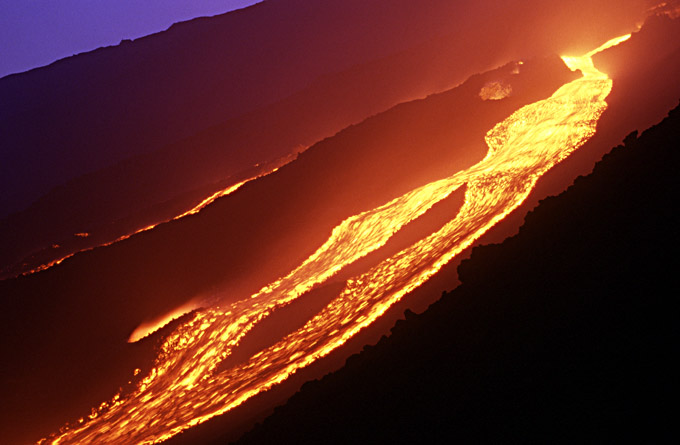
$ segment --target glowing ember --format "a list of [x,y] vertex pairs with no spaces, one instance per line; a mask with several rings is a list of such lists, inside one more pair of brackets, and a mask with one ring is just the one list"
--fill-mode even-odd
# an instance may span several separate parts
[[485,84],[480,91],[479,95],[482,100],[499,100],[508,97],[512,93],[512,89],[511,85],[498,81],[493,81]]
[[[583,71],[583,77],[561,87],[550,98],[525,106],[487,132],[488,154],[481,162],[448,178],[430,183],[370,211],[350,217],[335,228],[327,242],[297,268],[251,297],[226,307],[201,310],[166,339],[153,369],[131,395],[104,403],[89,418],[49,439],[53,443],[159,443],[182,431],[232,409],[251,397],[284,380],[299,369],[328,354],[375,320],[397,301],[422,283],[522,203],[543,174],[583,144],[594,134],[597,121],[607,105],[605,101],[613,82],[594,68],[590,58],[595,52],[619,43],[630,36],[611,41],[585,56],[563,58],[569,67]],[[384,245],[394,233],[466,184],[465,202],[457,215],[437,232],[419,241],[364,273],[349,280],[340,295],[301,328],[251,357],[247,362],[218,372],[218,366],[259,321],[349,264]]]
[[144,338],[162,328],[174,320],[200,307],[200,305],[196,302],[189,302],[164,315],[143,323],[135,329],[128,339],[128,343],[134,343]]
[[[172,219],[174,220],[181,218],[188,215],[196,214],[208,205],[215,201],[217,199],[232,193],[238,189],[247,182],[256,178],[250,178],[252,179],[245,180],[231,186],[223,190],[217,192],[210,196],[206,198],[193,208],[190,210],[180,215],[179,215]],[[268,173],[272,173],[278,170],[277,167]]]

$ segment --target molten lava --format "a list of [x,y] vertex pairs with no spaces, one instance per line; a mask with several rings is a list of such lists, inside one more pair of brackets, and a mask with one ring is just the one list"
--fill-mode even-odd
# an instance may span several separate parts
[[157,331],[176,319],[200,307],[199,301],[190,301],[171,311],[161,316],[149,321],[147,321],[141,324],[133,331],[128,340],[128,343],[134,343],[148,336]]
[[[22,273],[21,275],[29,275],[46,270],[57,265],[79,253],[91,250],[97,247],[105,247],[127,239],[137,234],[153,229],[163,223],[176,220],[199,212],[219,198],[233,193],[246,183],[275,172],[280,168],[278,166],[273,169],[234,184],[222,190],[219,190],[201,201],[192,208],[179,215],[174,217],[168,221],[162,221],[136,230],[131,233],[123,235],[111,241],[100,244],[99,245],[75,251],[64,256],[41,265],[35,268]],[[89,233],[84,232],[82,233],[76,233],[75,236],[83,238],[90,237]]]
[[[563,57],[565,63],[573,70],[580,69],[584,76],[559,88],[551,97],[523,107],[490,130],[485,137],[490,151],[479,163],[450,177],[427,184],[372,210],[350,217],[336,227],[325,244],[289,274],[265,287],[251,297],[228,306],[198,310],[193,318],[167,337],[152,370],[132,393],[105,403],[80,424],[67,427],[46,441],[53,443],[159,443],[180,432],[230,410],[257,394],[288,378],[291,374],[333,351],[375,320],[397,301],[421,284],[523,202],[542,175],[581,146],[594,134],[597,122],[607,105],[605,99],[612,89],[612,81],[592,65],[591,55],[629,38],[625,36],[611,41],[582,57]],[[457,215],[439,230],[348,281],[339,295],[301,328],[255,354],[244,363],[225,369],[218,367],[253,327],[276,309],[289,303],[319,283],[326,281],[344,267],[384,245],[397,231],[464,185],[465,202]]]

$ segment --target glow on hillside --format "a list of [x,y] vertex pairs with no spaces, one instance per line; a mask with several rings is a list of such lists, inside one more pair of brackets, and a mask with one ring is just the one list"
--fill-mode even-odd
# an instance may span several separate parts
[[[192,208],[166,221],[163,221],[143,227],[132,232],[119,237],[111,241],[102,243],[96,246],[78,250],[46,263],[20,274],[23,275],[30,275],[53,267],[81,252],[85,252],[93,249],[96,247],[105,247],[127,239],[137,234],[151,230],[163,223],[176,220],[199,212],[219,198],[226,196],[236,191],[248,182],[275,172],[281,167],[276,167],[271,170],[236,183],[214,193],[201,201]],[[89,233],[84,232],[82,233],[76,233],[75,236],[83,238],[90,237]]]
[[[569,67],[583,71],[583,76],[559,88],[551,97],[523,107],[485,134],[489,152],[478,164],[444,179],[432,182],[369,211],[350,217],[337,226],[322,246],[290,273],[265,287],[251,297],[227,306],[198,310],[192,319],[184,323],[165,339],[154,367],[131,394],[107,402],[79,425],[69,426],[45,441],[60,444],[93,443],[159,443],[191,427],[232,409],[257,394],[281,382],[297,371],[333,351],[375,320],[397,301],[428,279],[452,259],[515,209],[526,199],[540,177],[582,145],[594,134],[597,122],[607,105],[605,99],[611,91],[612,81],[592,66],[592,52],[583,56],[564,58]],[[348,281],[340,294],[302,327],[252,356],[246,362],[224,369],[218,367],[253,327],[276,309],[289,303],[318,283],[325,281],[347,265],[384,245],[397,231],[465,185],[465,201],[458,214],[439,230]],[[617,38],[595,51],[617,44],[625,38]]]
[[192,311],[200,307],[199,303],[194,301],[190,301],[155,319],[147,321],[141,324],[133,331],[128,340],[129,343],[134,343],[150,335],[154,332],[162,328],[171,322]]

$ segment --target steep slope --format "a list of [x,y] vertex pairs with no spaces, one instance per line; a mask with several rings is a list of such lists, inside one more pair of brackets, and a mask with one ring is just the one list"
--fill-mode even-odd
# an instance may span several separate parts
[[288,403],[237,443],[309,443],[466,441],[487,442],[551,442],[641,440],[664,443],[672,439],[672,412],[668,410],[677,395],[671,384],[678,368],[671,365],[678,339],[671,254],[678,248],[675,228],[679,221],[672,202],[680,189],[674,170],[679,160],[676,148],[680,135],[680,107],[675,108],[663,122],[637,137],[634,133],[599,162],[591,175],[578,178],[566,192],[543,201],[527,218],[519,234],[498,245],[478,247],[458,269],[462,284],[418,316],[408,311],[389,336],[348,360],[344,369],[307,384]]
[[[303,87],[319,75],[343,69],[388,53],[399,47],[387,32],[394,21],[403,22],[404,13],[418,15],[418,8],[385,10],[370,25],[357,18],[366,11],[355,2],[341,9],[339,2],[271,1],[213,18],[197,19],[172,26],[168,31],[60,61],[48,67],[2,78],[1,95],[3,99],[2,128],[15,170],[3,166],[3,190],[21,193],[23,202],[31,188],[27,183],[21,191],[6,187],[20,182],[32,168],[31,180],[53,185],[54,172],[60,172],[67,178],[126,156],[177,140],[230,118],[280,99]],[[404,30],[406,42],[419,42],[428,36],[413,28]],[[336,49],[357,41],[366,44],[347,46],[345,52]],[[3,195],[3,209],[8,204]]]
[[[15,434],[44,434],[111,396],[110,391],[126,380],[139,361],[136,347],[124,344],[136,325],[199,296],[224,295],[229,299],[245,296],[292,269],[323,242],[332,228],[348,216],[377,206],[418,186],[455,172],[480,160],[485,153],[484,135],[493,125],[523,105],[548,96],[562,84],[579,76],[567,69],[558,57],[527,61],[519,69],[516,63],[472,78],[456,89],[395,107],[314,146],[274,174],[248,184],[239,191],[220,200],[197,215],[162,226],[118,244],[81,254],[48,271],[0,283],[3,335],[16,341],[3,345],[3,380],[16,389],[3,403],[3,427]],[[504,100],[482,101],[479,91],[491,80],[512,84],[513,94]]]
[[215,190],[221,181],[257,163],[281,157],[400,102],[452,87],[473,73],[488,70],[512,58],[563,52],[574,47],[588,47],[607,36],[624,32],[639,15],[641,1],[613,2],[577,2],[584,15],[577,17],[570,12],[574,5],[541,6],[539,2],[504,2],[500,10],[494,2],[466,3],[431,0],[425,4],[411,0],[338,1],[317,2],[284,0],[268,2],[222,16],[180,24],[163,33],[60,61],[48,67],[0,80],[0,131],[4,136],[0,179],[0,229],[0,268],[4,269],[39,249],[83,243],[72,234],[87,231],[93,244],[111,240],[109,224],[131,217],[141,228],[151,217],[166,221],[177,205],[156,206],[192,190],[195,201]]

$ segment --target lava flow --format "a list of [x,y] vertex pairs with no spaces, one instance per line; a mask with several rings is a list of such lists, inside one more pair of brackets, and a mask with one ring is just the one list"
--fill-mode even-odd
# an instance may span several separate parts
[[[481,162],[448,178],[430,183],[372,210],[350,217],[335,228],[326,243],[288,275],[270,284],[251,297],[228,306],[198,310],[193,318],[167,337],[152,370],[131,394],[104,403],[90,415],[40,443],[159,443],[184,430],[230,410],[257,394],[281,382],[301,368],[328,354],[375,320],[397,301],[429,278],[448,262],[516,208],[525,200],[540,177],[582,145],[594,134],[597,122],[607,105],[605,100],[612,88],[612,81],[592,65],[591,55],[623,41],[630,35],[612,40],[584,56],[562,58],[570,69],[582,71],[584,76],[561,87],[549,98],[523,107],[489,131],[485,137],[490,150]],[[439,230],[348,281],[339,295],[301,328],[254,355],[244,363],[226,369],[218,366],[260,320],[335,274],[342,268],[384,245],[397,231],[464,185],[465,202],[457,215]]]
[[[59,258],[19,274],[23,276],[29,275],[46,270],[60,264],[64,261],[79,253],[91,250],[97,247],[105,247],[120,242],[140,233],[151,230],[163,223],[180,219],[198,213],[219,198],[226,196],[236,191],[246,183],[275,172],[282,166],[288,162],[288,159],[284,158],[276,161],[275,167],[252,177],[231,185],[210,195],[197,204],[192,208],[166,221],[159,222],[146,226],[107,242],[72,252]],[[89,237],[89,233],[76,233],[75,236],[80,237]]]

